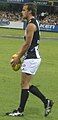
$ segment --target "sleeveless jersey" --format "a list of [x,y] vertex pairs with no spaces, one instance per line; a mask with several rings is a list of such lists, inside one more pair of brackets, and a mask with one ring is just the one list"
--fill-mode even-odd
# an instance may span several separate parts
[[[32,42],[29,48],[25,54],[24,57],[24,59],[35,59],[40,58],[40,57],[38,49],[39,42],[40,38],[39,31],[39,22],[34,18],[33,18],[28,22],[27,26],[29,23],[32,23],[36,25],[37,29],[34,33],[33,37]],[[25,33],[26,34],[26,30]],[[25,35],[25,36],[26,36],[27,35]]]

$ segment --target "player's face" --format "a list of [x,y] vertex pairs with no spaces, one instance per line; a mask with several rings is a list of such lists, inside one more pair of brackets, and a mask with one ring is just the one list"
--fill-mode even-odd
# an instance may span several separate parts
[[26,5],[27,6],[23,6],[22,13],[22,15],[23,19],[27,19],[28,17],[28,6]]

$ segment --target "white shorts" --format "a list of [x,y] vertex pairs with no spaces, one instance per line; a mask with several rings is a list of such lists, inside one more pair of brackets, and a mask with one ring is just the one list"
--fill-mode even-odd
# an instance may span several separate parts
[[37,59],[27,59],[23,61],[21,68],[22,72],[30,74],[35,75],[36,72],[39,67],[39,66],[41,62],[41,58]]

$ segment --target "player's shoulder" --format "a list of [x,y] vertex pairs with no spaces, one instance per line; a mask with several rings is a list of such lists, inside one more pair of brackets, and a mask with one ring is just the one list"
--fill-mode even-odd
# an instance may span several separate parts
[[31,23],[30,22],[27,26],[27,30],[32,31],[30,30],[35,31],[36,29],[36,28],[35,24]]
[[36,18],[31,18],[33,19],[30,19],[28,23],[32,23],[35,24],[36,22]]
[[37,27],[39,27],[39,21],[35,18],[31,18],[33,19],[29,20],[29,24],[31,24],[31,23]]
[[34,18],[33,18],[28,21],[28,25],[27,26],[31,27],[35,27],[36,23],[36,19]]

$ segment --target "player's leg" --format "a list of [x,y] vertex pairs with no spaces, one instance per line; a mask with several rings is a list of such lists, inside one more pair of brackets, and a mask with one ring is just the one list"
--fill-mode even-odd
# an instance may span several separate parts
[[41,99],[40,100],[44,103],[45,111],[45,116],[46,116],[51,112],[51,108],[52,108],[54,102],[53,101],[46,98],[43,94],[36,86],[32,85],[31,85],[29,89],[30,92],[37,97]]
[[28,100],[29,92],[29,83],[31,79],[32,75],[24,73],[22,73],[21,86],[21,97],[20,101],[19,110],[21,112],[23,112],[26,104],[27,98]]
[[44,103],[45,106],[46,102],[46,98],[43,94],[36,86],[32,85],[31,85],[29,89],[30,92],[37,97],[41,99],[40,100]]
[[21,78],[21,94],[20,103],[18,109],[17,109],[12,112],[6,113],[6,115],[13,116],[23,116],[24,109],[29,95],[29,83],[31,79],[32,75],[24,73],[22,73]]

